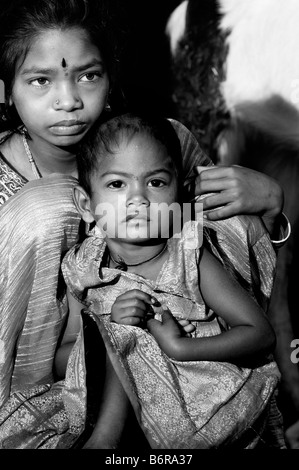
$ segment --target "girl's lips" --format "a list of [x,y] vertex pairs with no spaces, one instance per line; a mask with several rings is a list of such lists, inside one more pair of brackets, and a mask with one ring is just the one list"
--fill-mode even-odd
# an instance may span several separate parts
[[80,121],[74,120],[64,120],[66,121],[61,121],[56,123],[50,127],[51,132],[56,135],[75,135],[79,133],[80,133],[86,129],[86,124]]

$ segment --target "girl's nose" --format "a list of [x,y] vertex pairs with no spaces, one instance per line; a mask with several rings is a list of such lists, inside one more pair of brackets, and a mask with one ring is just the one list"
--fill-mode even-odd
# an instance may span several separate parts
[[83,104],[79,94],[76,89],[73,85],[69,83],[65,83],[56,91],[54,101],[54,109],[59,110],[63,110],[69,112],[75,109],[80,109]]

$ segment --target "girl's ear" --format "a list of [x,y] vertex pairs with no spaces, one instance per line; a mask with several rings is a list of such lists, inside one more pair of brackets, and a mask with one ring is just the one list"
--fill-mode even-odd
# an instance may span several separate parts
[[95,220],[92,212],[90,203],[91,203],[89,195],[86,192],[81,186],[76,186],[73,191],[75,204],[77,209],[83,220],[87,223],[91,223]]

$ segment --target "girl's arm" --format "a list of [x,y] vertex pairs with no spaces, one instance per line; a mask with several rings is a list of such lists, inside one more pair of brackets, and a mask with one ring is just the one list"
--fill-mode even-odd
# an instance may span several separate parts
[[85,306],[76,300],[72,295],[68,289],[67,292],[67,297],[69,309],[67,324],[62,340],[59,347],[56,352],[54,362],[54,369],[56,374],[60,379],[64,378],[70,353],[73,347],[80,329],[81,323],[81,311]]
[[216,336],[200,338],[189,338],[182,336],[181,330],[168,311],[162,317],[162,323],[155,320],[148,320],[148,328],[155,338],[163,351],[172,358],[183,361],[196,360],[221,361],[235,363],[239,365],[247,364],[262,358],[275,347],[275,334],[264,312],[246,291],[242,289],[238,283],[231,278],[218,260],[204,248],[200,264],[200,289],[205,303],[229,325],[230,329]]

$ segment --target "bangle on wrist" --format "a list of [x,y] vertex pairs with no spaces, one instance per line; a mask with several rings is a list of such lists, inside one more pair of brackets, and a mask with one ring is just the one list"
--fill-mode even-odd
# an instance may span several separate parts
[[280,221],[279,219],[280,225],[280,239],[278,240],[272,240],[271,238],[271,242],[274,246],[274,248],[279,248],[284,245],[290,236],[291,232],[291,225],[286,215],[282,212],[280,216]]

